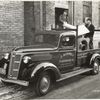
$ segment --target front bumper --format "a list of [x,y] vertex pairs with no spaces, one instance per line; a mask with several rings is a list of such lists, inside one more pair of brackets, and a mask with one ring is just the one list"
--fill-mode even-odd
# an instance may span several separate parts
[[7,64],[5,63],[2,68],[0,66],[0,76],[1,80],[5,82],[19,84],[19,85],[28,86],[29,84],[29,82],[27,81],[15,79],[13,79],[9,78],[11,79],[7,78]]
[[6,70],[4,68],[0,68],[0,76],[1,80],[5,82],[18,84],[20,85],[27,86],[30,84],[28,83],[30,82],[21,80],[13,79],[9,79],[5,77],[7,77],[6,74]]
[[27,81],[18,80],[12,79],[2,78],[1,76],[1,80],[5,82],[18,84],[20,85],[27,86],[29,85],[29,82]]

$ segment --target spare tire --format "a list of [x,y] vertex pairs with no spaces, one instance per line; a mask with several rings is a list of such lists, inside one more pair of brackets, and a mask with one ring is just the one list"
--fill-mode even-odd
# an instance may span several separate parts
[[80,44],[80,49],[83,50],[87,50],[88,44],[86,40],[82,40]]

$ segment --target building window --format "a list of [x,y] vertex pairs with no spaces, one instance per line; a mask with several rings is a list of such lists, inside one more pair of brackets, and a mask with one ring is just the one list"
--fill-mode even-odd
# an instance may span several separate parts
[[88,17],[92,18],[92,2],[90,1],[83,1],[83,22],[84,22],[86,17]]
[[66,9],[67,12],[67,23],[68,21],[68,9],[60,8],[55,8],[55,27],[58,28],[59,26],[60,21],[59,20],[60,14],[61,16]]

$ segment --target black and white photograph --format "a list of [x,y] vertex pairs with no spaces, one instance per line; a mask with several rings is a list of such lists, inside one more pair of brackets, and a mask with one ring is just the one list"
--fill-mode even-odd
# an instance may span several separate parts
[[36,100],[45,99],[100,99],[100,0],[0,0],[0,100],[31,100],[38,99]]

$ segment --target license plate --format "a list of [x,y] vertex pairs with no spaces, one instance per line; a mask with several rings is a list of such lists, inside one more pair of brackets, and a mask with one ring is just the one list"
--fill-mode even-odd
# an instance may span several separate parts
[[4,74],[6,74],[6,70],[2,68],[0,68],[0,74],[6,75]]

